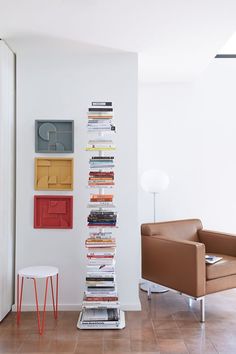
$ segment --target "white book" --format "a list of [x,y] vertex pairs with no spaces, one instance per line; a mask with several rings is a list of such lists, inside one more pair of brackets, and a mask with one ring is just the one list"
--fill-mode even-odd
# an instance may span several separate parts
[[118,297],[117,292],[115,292],[114,288],[87,288],[85,294],[86,297],[93,297],[91,296],[102,297],[107,296],[114,297],[114,296]]
[[114,324],[115,323],[109,323],[112,321],[107,321],[107,323],[99,322],[92,323],[82,322],[82,321],[76,326],[81,329],[91,329],[95,330],[100,329],[107,329],[105,330],[112,329],[121,329],[125,327],[123,323],[123,322],[118,321]]
[[96,248],[89,248],[87,252],[87,255],[90,256],[105,256],[103,257],[108,256],[114,256],[115,254],[115,249],[114,249],[110,247],[109,249],[109,247],[107,248],[100,249]]
[[115,269],[114,266],[106,265],[87,265],[87,272],[97,272],[102,273],[100,272],[109,273],[113,273]]
[[88,265],[99,265],[101,267],[107,265],[113,265],[115,264],[115,260],[112,258],[108,259],[110,258],[104,259],[105,258],[99,259],[93,259],[95,258],[91,259],[92,258],[88,259]]
[[100,243],[92,243],[88,245],[87,244],[85,245],[88,250],[90,250],[90,248],[94,248],[101,249],[101,250],[105,248],[111,247],[112,248],[116,247],[116,244],[114,243],[109,244],[111,245],[104,244],[104,245]]
[[209,255],[205,255],[205,263],[208,264],[213,264],[223,259],[222,257],[218,257],[213,255],[207,254]]
[[83,312],[83,321],[100,320],[100,321],[107,320],[108,320],[108,314],[106,310],[107,309],[102,309],[98,311],[93,310],[91,309],[92,310],[87,310]]
[[93,207],[100,208],[115,208],[116,206],[111,202],[91,202],[86,206],[89,208],[95,208]]
[[113,140],[107,139],[100,138],[102,139],[97,138],[97,139],[87,141],[89,142],[87,143],[91,145],[92,144],[113,144]]
[[85,308],[118,308],[120,307],[120,303],[118,302],[106,301],[102,302],[96,301],[83,301],[82,307]]
[[90,232],[89,235],[92,239],[94,237],[103,238],[110,238],[108,237],[112,236],[112,232]]
[[103,272],[91,272],[89,271],[86,273],[88,277],[96,277],[94,278],[99,277],[97,278],[101,277],[102,278],[111,277],[115,278],[115,274],[114,272],[110,272],[107,274]]
[[115,283],[111,281],[91,281],[87,280],[86,283],[86,284],[88,288],[88,292],[91,287],[93,288],[97,287],[98,288],[102,288],[113,287],[114,289]]

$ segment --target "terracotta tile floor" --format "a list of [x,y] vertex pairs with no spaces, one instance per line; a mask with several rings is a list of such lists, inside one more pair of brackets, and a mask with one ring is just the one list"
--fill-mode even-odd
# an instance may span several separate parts
[[15,314],[11,313],[0,325],[0,353],[29,353],[33,354],[42,353],[49,353],[112,354],[125,354],[129,353],[138,354],[177,353],[189,353],[193,354],[208,353],[236,354],[236,290],[232,290],[206,297],[206,324],[201,324],[198,319],[199,314],[198,309],[199,304],[195,303],[189,309],[187,298],[171,292],[163,294],[154,294],[151,301],[147,300],[146,293],[141,292],[142,312],[126,312],[126,328],[122,330],[93,331],[85,330],[77,330],[76,326],[78,313],[74,312],[60,312],[58,322],[54,321],[52,313],[47,313],[45,332],[43,336],[38,335],[35,313],[23,313],[20,326],[16,327]]

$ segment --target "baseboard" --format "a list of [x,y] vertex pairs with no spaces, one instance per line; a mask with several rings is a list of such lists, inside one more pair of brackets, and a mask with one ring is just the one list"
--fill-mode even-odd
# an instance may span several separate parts
[[[80,303],[76,304],[59,304],[59,311],[80,311],[82,307],[82,304]],[[121,304],[121,309],[125,311],[141,311],[141,306],[140,302],[136,302],[138,303],[130,303],[132,304],[125,303]],[[25,312],[35,311],[35,304],[26,304],[22,305],[22,311]],[[52,311],[52,305],[48,305],[46,308],[46,311]],[[15,312],[17,311],[15,303],[12,307],[12,311]],[[41,303],[40,307],[42,310],[43,305]]]
[[141,306],[140,302],[135,303],[127,304],[128,303],[121,304],[121,309],[125,311],[141,311]]
[[[80,305],[82,304],[59,304],[58,307],[59,311],[80,311],[82,306]],[[31,312],[36,310],[35,305],[36,304],[26,304],[22,305],[22,311],[25,312]],[[52,305],[47,305],[46,307],[46,311],[53,311]],[[15,312],[17,311],[17,308],[15,304],[12,307],[12,311]],[[39,304],[40,309],[44,308],[43,307],[43,304]]]

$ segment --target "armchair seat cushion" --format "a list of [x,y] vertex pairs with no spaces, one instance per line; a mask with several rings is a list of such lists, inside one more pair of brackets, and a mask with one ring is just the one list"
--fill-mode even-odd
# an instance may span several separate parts
[[226,255],[222,254],[211,253],[209,254],[216,256],[224,258],[214,264],[206,264],[206,279],[208,280],[215,279],[231,275],[236,275],[236,257]]

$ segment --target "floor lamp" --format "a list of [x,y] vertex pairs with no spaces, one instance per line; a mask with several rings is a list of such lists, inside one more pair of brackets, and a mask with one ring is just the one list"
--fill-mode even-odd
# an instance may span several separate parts
[[[155,169],[151,169],[144,172],[141,177],[141,186],[143,190],[152,194],[153,194],[153,222],[156,222],[156,196],[166,189],[168,188],[169,182],[169,178],[167,174],[163,171]],[[149,293],[162,293],[168,291],[168,289],[160,285],[148,281],[144,281],[140,286],[141,289],[148,292]]]

